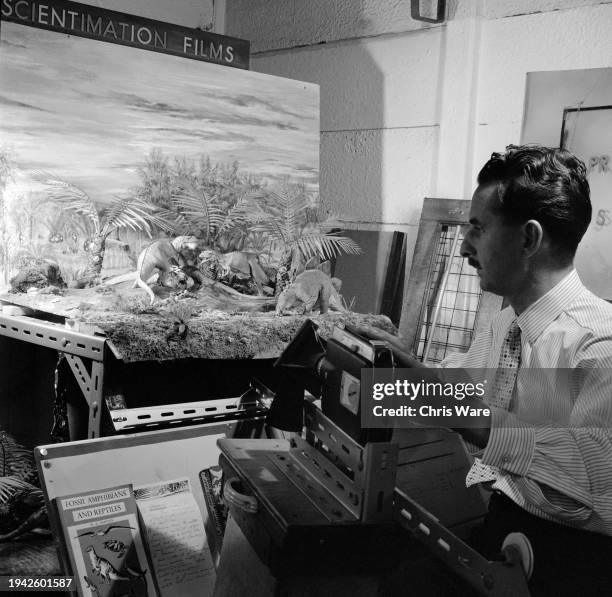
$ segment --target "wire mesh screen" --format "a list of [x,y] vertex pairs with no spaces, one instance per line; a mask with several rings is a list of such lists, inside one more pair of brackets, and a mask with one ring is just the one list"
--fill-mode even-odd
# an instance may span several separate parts
[[448,354],[455,352],[465,352],[470,346],[473,336],[481,295],[479,280],[475,272],[460,255],[459,250],[463,236],[461,226],[442,224],[439,238],[428,274],[426,291],[418,321],[418,334],[413,349],[418,358],[434,363],[442,361]]

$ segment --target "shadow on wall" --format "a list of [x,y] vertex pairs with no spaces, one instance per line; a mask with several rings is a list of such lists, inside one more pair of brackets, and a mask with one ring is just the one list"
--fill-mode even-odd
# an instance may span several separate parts
[[[360,244],[365,252],[362,256],[343,255],[337,261],[334,274],[343,280],[342,294],[347,304],[357,311],[377,313],[381,312],[382,293],[390,250],[390,233],[377,233],[373,228],[384,219],[385,183],[384,179],[385,143],[389,143],[390,132],[386,128],[385,109],[385,82],[384,75],[367,44],[352,40],[337,42],[327,50],[332,59],[326,81],[321,81],[321,154],[320,185],[322,206],[327,214],[336,215],[354,229],[344,231]],[[366,2],[361,2],[359,22],[362,30],[367,30],[370,19],[367,15]],[[335,69],[339,70],[336,76],[332,76]]]
[[[387,42],[372,39],[370,43],[349,41],[354,72],[339,78],[341,82],[354,76],[352,101],[347,101],[344,109],[360,115],[359,122],[349,114],[339,117],[347,122],[356,121],[354,126],[345,131],[326,130],[327,119],[322,113],[321,193],[324,206],[349,220],[357,230],[345,232],[360,243],[366,252],[364,256],[341,256],[334,273],[343,280],[343,294],[347,302],[356,297],[356,309],[363,312],[386,313],[397,324],[401,316],[403,287],[410,270],[413,246],[417,235],[416,226],[401,238],[409,248],[403,260],[393,259],[393,232],[374,233],[378,224],[389,220],[389,214],[405,213],[403,224],[418,224],[420,204],[425,197],[414,197],[408,172],[402,171],[403,157],[394,152],[420,152],[417,143],[407,145],[398,141],[405,132],[385,114],[385,105],[402,106],[403,97],[384,97],[392,87],[379,66],[380,58],[391,63],[393,58],[373,49],[374,44]],[[436,130],[442,119],[445,88],[447,49],[447,31],[442,26],[439,37],[439,45],[435,96],[420,101],[433,103],[433,123],[406,118],[399,124],[430,125]],[[328,89],[321,87],[322,107],[335,105],[343,90],[332,82]],[[440,137],[434,141],[429,189],[437,188],[438,166],[440,159]],[[389,209],[388,203],[399,197],[416,208]],[[362,2],[360,6],[362,30],[368,30],[367,3]],[[434,35],[434,29],[424,27],[411,33],[421,36]],[[457,7],[452,2],[448,10],[448,18],[454,18]],[[418,79],[407,93],[418,95]],[[394,304],[393,295],[398,296],[399,305]],[[391,41],[387,47],[394,47]]]
[[[348,236],[353,229],[373,235],[385,217],[385,202],[398,179],[398,152],[400,147],[398,130],[390,128],[384,105],[391,99],[397,103],[402,98],[385,98],[388,83],[380,63],[391,63],[398,58],[388,55],[389,40],[380,38],[366,38],[367,32],[373,29],[371,4],[361,0],[351,2],[350,15],[346,14],[347,8],[337,7],[331,14],[343,16],[351,24],[339,23],[337,27],[323,26],[307,40],[300,37],[299,25],[288,25],[290,13],[297,3],[273,0],[265,10],[266,16],[275,21],[278,28],[272,41],[253,38],[253,47],[265,48],[252,54],[252,68],[261,72],[319,84],[321,113],[320,162],[320,195],[323,214],[339,218]],[[361,257],[341,256],[340,264],[348,264],[336,273],[343,281],[343,294],[348,303],[355,297],[355,310],[379,313],[389,254],[391,232],[385,238],[367,238],[367,254]],[[256,24],[245,23],[245,2],[239,2],[233,7],[228,5],[227,34],[245,36],[261,34]],[[314,2],[310,9],[300,5],[301,16],[315,22],[319,19]],[[267,21],[266,30],[273,30],[274,23]],[[286,42],[292,36],[300,39],[294,42]],[[305,31],[311,31],[311,24],[303,26]],[[340,34],[348,39],[338,40]]]

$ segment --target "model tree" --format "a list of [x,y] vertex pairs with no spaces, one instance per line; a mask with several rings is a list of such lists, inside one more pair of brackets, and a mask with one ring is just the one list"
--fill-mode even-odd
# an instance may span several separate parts
[[162,210],[135,195],[124,197],[116,197],[109,204],[99,207],[84,190],[71,183],[47,175],[38,177],[48,188],[47,194],[48,200],[58,204],[63,209],[76,213],[88,221],[92,232],[83,245],[87,256],[87,265],[81,283],[85,285],[95,285],[99,280],[108,238],[114,232],[124,228],[143,233],[152,238],[155,228],[172,234],[176,228],[174,222],[165,218]]

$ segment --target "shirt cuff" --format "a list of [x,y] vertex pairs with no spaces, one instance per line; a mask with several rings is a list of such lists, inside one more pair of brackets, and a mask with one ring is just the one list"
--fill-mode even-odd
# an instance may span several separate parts
[[467,452],[470,456],[477,457],[481,457],[484,449],[470,442],[464,438],[463,442]]
[[521,476],[525,476],[531,465],[535,450],[535,428],[521,421],[513,413],[491,406],[491,426],[489,439],[482,456],[482,463],[497,467],[505,471]]

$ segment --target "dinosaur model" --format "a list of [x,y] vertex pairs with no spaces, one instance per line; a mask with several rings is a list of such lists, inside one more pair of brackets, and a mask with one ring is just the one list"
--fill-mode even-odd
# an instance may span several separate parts
[[201,270],[211,279],[227,283],[232,286],[234,282],[252,282],[255,286],[259,295],[264,295],[263,287],[268,285],[271,281],[259,262],[255,253],[242,251],[235,251],[223,254],[210,249],[201,252],[199,256]]
[[341,281],[337,278],[332,278],[320,270],[306,270],[297,276],[290,285],[285,288],[278,297],[276,307],[276,315],[280,316],[288,309],[303,305],[303,313],[309,313],[313,308],[318,307],[321,314],[327,313],[330,307],[334,310],[343,311],[339,291],[341,287]]
[[189,260],[187,256],[187,251],[196,251],[198,247],[198,239],[193,236],[178,236],[172,240],[168,239],[161,239],[157,240],[143,250],[138,257],[136,275],[134,286],[142,288],[149,294],[152,305],[155,300],[155,295],[147,282],[155,272],[159,270],[159,283],[164,285],[169,274],[176,268],[180,269],[189,265]]

